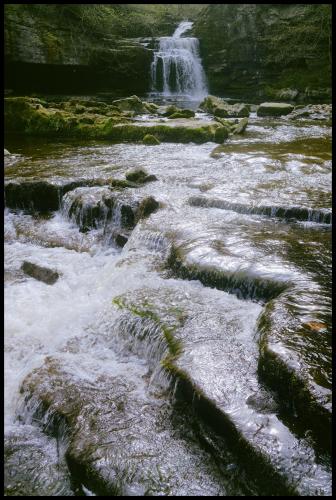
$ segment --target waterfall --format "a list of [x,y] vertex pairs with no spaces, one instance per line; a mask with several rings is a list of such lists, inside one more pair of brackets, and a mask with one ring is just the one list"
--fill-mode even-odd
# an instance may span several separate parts
[[191,37],[180,37],[187,31],[191,29],[193,23],[188,21],[184,21],[179,24],[172,37],[160,37],[158,49],[154,54],[154,59],[151,66],[152,81],[153,91],[161,92],[165,96],[179,95],[197,99],[202,99],[207,93],[206,79],[199,54],[199,42],[197,38]]

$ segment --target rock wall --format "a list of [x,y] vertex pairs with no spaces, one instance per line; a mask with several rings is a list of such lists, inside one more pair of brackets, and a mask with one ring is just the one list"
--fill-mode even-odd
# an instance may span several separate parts
[[199,15],[194,27],[194,33],[200,40],[202,59],[208,79],[210,93],[223,96],[248,98],[257,100],[266,98],[288,100],[329,102],[331,97],[331,5],[272,4],[217,4],[208,6]]
[[7,5],[5,12],[5,88],[18,92],[70,92],[111,91],[121,95],[134,93],[141,94],[147,92],[150,85],[150,65],[152,58],[152,51],[142,44],[141,39],[128,39],[85,30],[75,23],[62,22],[62,18],[48,15],[47,9],[40,11],[33,9],[28,5]]
[[[6,4],[5,9],[5,88],[18,93],[85,93],[110,92],[116,95],[145,95],[150,89],[150,66],[153,56],[153,38],[144,39],[139,37],[167,36],[173,32],[178,22],[186,17],[195,20],[194,35],[200,39],[201,54],[211,94],[258,102],[262,100],[290,100],[298,102],[331,102],[331,6],[327,4],[241,4],[189,5],[186,12],[179,6],[172,6],[171,11],[160,13],[160,5],[137,6],[75,5],[58,5]],[[95,18],[95,8],[101,9],[100,18]]]

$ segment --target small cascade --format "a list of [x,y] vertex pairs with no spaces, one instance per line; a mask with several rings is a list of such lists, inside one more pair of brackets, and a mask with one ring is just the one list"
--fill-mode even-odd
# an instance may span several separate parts
[[159,92],[166,96],[178,95],[196,99],[202,99],[207,93],[206,79],[199,54],[199,42],[197,38],[191,37],[182,37],[183,34],[191,29],[193,23],[188,21],[180,22],[172,37],[160,37],[158,49],[154,54],[154,59],[151,67],[153,92]]

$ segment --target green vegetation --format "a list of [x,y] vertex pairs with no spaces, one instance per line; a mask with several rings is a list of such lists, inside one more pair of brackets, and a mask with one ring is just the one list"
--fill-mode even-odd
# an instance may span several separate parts
[[155,145],[160,144],[160,142],[155,136],[150,134],[146,134],[143,138],[143,143],[147,145]]
[[[48,21],[52,20],[56,24],[60,24],[68,29],[77,30],[90,35],[94,33],[103,35],[107,34],[111,37],[142,37],[159,36],[163,34],[171,34],[172,27],[183,19],[194,19],[198,12],[207,4],[5,4],[5,12],[20,12],[24,16],[24,12],[34,13],[40,20]],[[51,44],[54,48],[56,42],[55,40],[51,40]]]
[[265,60],[270,63],[286,63],[286,65],[299,60],[306,59],[324,58],[328,59],[331,69],[331,5],[325,4],[309,4],[307,5],[296,5],[297,15],[288,19],[284,18],[280,18],[278,22],[271,25],[267,31],[259,39],[263,46],[265,51]]

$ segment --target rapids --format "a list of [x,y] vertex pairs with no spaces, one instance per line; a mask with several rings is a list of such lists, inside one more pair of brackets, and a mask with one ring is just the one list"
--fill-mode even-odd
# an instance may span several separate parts
[[[46,212],[5,207],[5,426],[7,454],[7,492],[69,496],[102,494],[139,495],[258,495],[282,490],[277,481],[284,471],[291,487],[294,483],[300,494],[317,492],[329,494],[330,451],[299,411],[282,404],[281,390],[260,380],[259,345],[266,319],[259,331],[258,320],[272,311],[266,321],[275,321],[277,338],[270,340],[274,350],[294,368],[306,366],[310,387],[325,412],[328,408],[330,384],[331,286],[331,129],[322,123],[259,118],[252,114],[246,134],[228,139],[219,158],[209,156],[215,144],[112,144],[101,142],[48,141],[7,138],[6,147],[21,157],[5,169],[6,182],[25,183],[38,180],[58,187],[79,180],[98,179],[103,186],[111,177],[123,179],[126,171],[140,167],[159,180],[126,191],[109,214],[101,211],[100,223],[81,232],[79,222],[70,213],[71,200],[86,192],[85,204],[101,198],[103,187],[79,187],[59,196],[59,209]],[[191,25],[184,22],[170,38],[162,38],[152,67],[155,82],[160,60],[163,70],[163,92],[199,95],[206,91],[195,39],[180,37]],[[193,412],[195,400],[185,402],[161,364],[170,349],[154,321],[161,316],[183,347],[179,362],[174,368],[194,383],[195,398],[202,396],[230,419],[248,445],[243,453],[231,438],[202,413]],[[109,237],[112,231],[124,230],[121,205],[138,203],[137,195],[155,197],[161,208],[135,226],[127,227],[127,244],[121,249]],[[269,457],[276,473],[264,490],[249,454],[254,447]],[[59,272],[60,279],[50,286],[22,273],[21,264],[26,260]],[[169,72],[174,67],[178,76],[176,90],[170,87]],[[113,300],[125,296],[126,309],[115,307]],[[150,315],[139,307],[144,300],[152,307]],[[66,427],[59,426],[53,415],[63,415]],[[290,336],[282,337],[289,314]],[[115,400],[124,401],[116,409],[118,420],[112,411]],[[267,443],[267,425],[275,447]],[[188,73],[179,73],[182,62]],[[305,328],[305,342],[299,328]],[[89,449],[97,450],[89,459]],[[97,412],[97,421],[89,420]],[[54,402],[51,387],[57,395]]]

